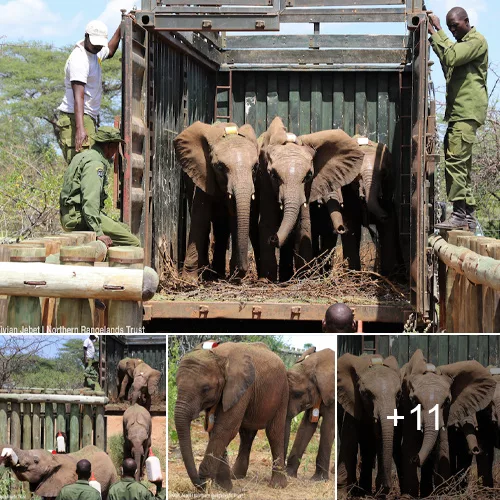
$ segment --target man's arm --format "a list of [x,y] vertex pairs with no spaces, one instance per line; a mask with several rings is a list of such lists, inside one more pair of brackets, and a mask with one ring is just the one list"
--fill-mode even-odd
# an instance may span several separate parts
[[76,152],[81,151],[83,144],[88,138],[84,125],[84,121],[83,117],[84,113],[84,91],[85,83],[77,81],[72,81],[71,84],[73,92],[74,100],[74,110],[76,130],[75,137],[75,148]]
[[119,25],[118,27],[110,40],[109,39],[108,45],[109,53],[107,57],[108,58],[112,58],[116,52],[118,48],[120,42],[121,36],[121,28]]
[[442,64],[449,68],[462,66],[485,54],[487,50],[487,46],[481,39],[475,38],[464,42],[454,43],[447,37],[445,33],[441,30],[431,37],[432,45]]

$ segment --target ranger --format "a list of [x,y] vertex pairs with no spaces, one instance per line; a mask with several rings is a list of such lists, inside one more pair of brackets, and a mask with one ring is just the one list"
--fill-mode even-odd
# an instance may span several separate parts
[[135,460],[128,458],[122,462],[122,479],[118,482],[112,485],[109,491],[108,500],[144,500],[165,499],[165,490],[162,490],[162,486],[161,482],[155,483],[157,490],[156,497],[141,483],[135,480],[135,474],[137,467]]
[[453,212],[447,221],[434,225],[440,230],[467,229],[475,231],[477,223],[474,214],[476,203],[471,188],[472,150],[478,128],[485,123],[488,102],[487,85],[488,57],[488,46],[484,37],[470,24],[467,12],[463,8],[455,7],[449,11],[446,17],[447,26],[457,41],[452,43],[441,28],[439,17],[429,13],[429,29],[431,46],[441,62],[446,79],[446,109],[445,118],[448,122],[448,128],[444,139],[446,188],[448,200],[453,202]]
[[111,161],[118,151],[120,143],[124,142],[120,135],[120,131],[113,127],[103,126],[98,129],[94,137],[95,143],[91,149],[77,154],[70,163],[64,175],[63,187],[60,196],[60,209],[61,225],[65,231],[94,231],[97,238],[105,243],[108,248],[112,245],[123,246],[140,246],[140,241],[133,235],[125,224],[113,220],[103,212],[106,196],[107,172],[111,165]]
[[60,491],[56,499],[57,500],[72,500],[76,499],[87,500],[100,500],[101,497],[98,491],[88,484],[91,476],[91,463],[85,459],[81,459],[76,465],[76,471],[78,479],[75,483],[64,486]]

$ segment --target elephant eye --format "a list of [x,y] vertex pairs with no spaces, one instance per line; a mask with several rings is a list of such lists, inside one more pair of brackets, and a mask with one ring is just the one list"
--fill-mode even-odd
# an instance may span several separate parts
[[293,391],[292,393],[292,397],[296,399],[298,399],[302,397],[304,393],[305,392],[297,391]]
[[256,172],[257,171],[259,167],[259,163],[255,163],[252,168],[253,172]]
[[278,182],[282,181],[281,180],[278,173],[273,169],[270,172],[270,177],[274,180]]
[[205,385],[204,387],[203,385],[202,391],[203,393],[207,393],[210,389],[210,386],[209,385]]
[[225,167],[224,163],[218,162],[214,164],[214,168],[219,171],[224,171]]
[[303,180],[304,183],[308,182],[312,179],[313,175],[313,173],[309,170]]

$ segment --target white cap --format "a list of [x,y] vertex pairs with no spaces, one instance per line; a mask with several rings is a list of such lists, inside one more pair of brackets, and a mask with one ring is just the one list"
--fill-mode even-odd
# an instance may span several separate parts
[[106,25],[102,22],[98,20],[93,20],[88,23],[84,32],[89,35],[89,40],[92,45],[101,46],[108,46],[108,30]]

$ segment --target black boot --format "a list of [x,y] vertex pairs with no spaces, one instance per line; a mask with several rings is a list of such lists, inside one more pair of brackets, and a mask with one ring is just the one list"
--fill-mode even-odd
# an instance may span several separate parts
[[474,232],[476,231],[477,225],[477,220],[474,215],[475,207],[470,205],[466,204],[466,220],[468,225],[469,231]]
[[465,200],[453,201],[453,211],[449,218],[443,222],[434,225],[435,229],[450,230],[469,230],[468,224],[466,218],[466,205]]

